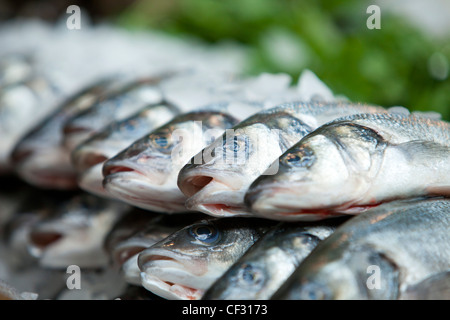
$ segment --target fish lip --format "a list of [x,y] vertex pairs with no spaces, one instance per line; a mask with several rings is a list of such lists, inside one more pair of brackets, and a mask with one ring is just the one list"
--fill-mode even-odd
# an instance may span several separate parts
[[43,254],[45,249],[59,242],[65,235],[61,232],[49,230],[31,230],[29,234],[30,243],[29,246],[30,254],[36,258],[40,258]]
[[34,152],[35,151],[30,148],[16,148],[12,153],[10,157],[13,163],[14,163],[17,165],[26,162],[33,154]]
[[[106,178],[113,177],[119,174],[126,172],[133,172],[141,175],[145,177],[145,173],[141,172],[139,166],[132,162],[133,161],[117,160],[109,160],[104,163],[102,170],[103,176]],[[120,171],[113,170],[115,169],[125,169],[123,170],[118,170]]]
[[82,172],[87,170],[99,164],[106,162],[109,158],[105,153],[99,152],[96,150],[85,150],[81,151],[75,150],[72,153],[71,161],[74,167],[78,172]]
[[[170,276],[163,279],[158,274],[158,270],[168,270],[173,269],[177,270],[177,274],[183,274],[190,279],[193,275],[182,261],[185,257],[181,254],[168,250],[157,248],[149,248],[139,254],[138,259],[138,266],[141,271],[142,284],[146,289],[169,299],[172,298],[176,299],[193,300],[199,299],[205,290],[187,286],[176,282],[176,279],[168,279]],[[173,292],[179,287],[193,293],[194,294],[182,296]],[[162,285],[164,289],[160,289]]]
[[[170,213],[187,212],[185,205],[186,200],[183,194],[178,190],[173,190],[170,188],[165,188],[153,185],[145,175],[135,171],[131,171],[127,172],[120,172],[108,175],[103,180],[103,189],[111,196],[119,199],[134,206],[148,210]],[[157,196],[148,199],[148,195],[153,193],[166,194],[170,194],[174,197],[169,201],[165,199],[158,200]],[[132,182],[141,183],[141,187],[137,191],[125,186]]]

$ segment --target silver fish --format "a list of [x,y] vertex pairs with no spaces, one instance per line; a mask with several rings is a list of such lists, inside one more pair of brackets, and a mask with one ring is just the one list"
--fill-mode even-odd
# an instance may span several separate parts
[[320,127],[284,153],[277,161],[279,168],[277,174],[270,176],[262,176],[255,180],[247,192],[246,199],[252,211],[258,215],[273,219],[286,220],[302,220],[321,219],[338,214],[356,214],[380,203],[397,199],[436,195],[450,195],[450,123],[411,116],[387,114],[363,114],[342,118]]
[[100,268],[108,265],[108,256],[103,247],[104,239],[117,220],[131,208],[123,203],[110,200],[103,199],[87,194],[81,194],[74,197],[62,205],[55,213],[33,225],[29,235],[30,240],[29,249],[31,254],[38,259],[41,266],[52,268],[65,268],[73,264],[83,268]]
[[273,228],[262,237],[212,285],[203,296],[202,300],[268,300],[299,265],[319,243],[333,233],[337,226],[342,223],[343,219],[332,219],[326,222],[316,223],[281,223]]
[[278,291],[273,295],[272,299],[390,299],[401,299],[406,289],[436,274],[449,270],[450,266],[450,201],[446,199],[420,200],[401,200],[384,204],[354,217],[336,229],[332,235],[319,244]]
[[55,109],[57,105],[56,101],[61,94],[56,87],[44,78],[36,76],[21,82],[9,85],[1,89],[0,96],[0,171],[11,171],[12,165],[10,159],[11,154],[15,146],[26,133]]
[[157,295],[167,299],[184,300],[199,300],[205,291],[273,225],[267,220],[251,218],[235,218],[225,219],[209,218],[181,229],[149,248],[141,252],[138,258],[138,264],[141,271],[142,285],[147,289]]
[[148,105],[162,102],[163,97],[158,85],[162,78],[158,77],[146,78],[134,81],[125,84],[121,88],[87,110],[82,111],[66,121],[63,128],[64,136],[64,145],[70,153],[81,143],[100,131],[108,125],[116,121],[122,120],[132,115]]
[[151,214],[148,212],[143,211],[137,214],[133,211],[125,220],[118,224],[116,229],[111,231],[105,242],[106,246],[114,265],[119,266],[122,271],[123,277],[127,283],[141,286],[141,273],[138,264],[138,255],[144,250],[184,227],[193,223],[199,219],[201,215],[192,213],[177,215],[169,215]]
[[109,79],[101,80],[88,86],[75,94],[66,101],[59,105],[57,109],[44,120],[36,125],[34,129],[32,130],[18,142],[12,154],[12,161],[18,175],[24,180],[31,184],[41,188],[58,189],[73,189],[77,187],[76,173],[70,162],[70,154],[62,145],[62,127],[66,120],[78,112],[90,108],[94,103],[102,100],[109,92],[113,90],[119,85],[118,80],[114,78]]
[[104,187],[109,194],[130,204],[144,209],[167,213],[186,212],[184,204],[186,199],[177,187],[177,179],[179,171],[189,160],[195,154],[223,132],[237,123],[237,119],[227,114],[217,111],[197,111],[179,115],[169,122],[153,131],[148,135],[138,140],[114,157],[105,162],[103,169],[104,181]]
[[33,75],[34,70],[33,59],[29,56],[21,54],[9,54],[0,58],[0,89],[8,85],[15,84],[25,81]]
[[181,170],[178,179],[178,185],[181,191],[187,196],[186,207],[191,210],[196,210],[215,216],[249,216],[253,215],[246,207],[244,203],[244,195],[251,183],[262,174],[275,174],[277,166],[271,166],[272,162],[286,150],[320,125],[341,116],[364,112],[386,112],[382,107],[378,107],[358,104],[338,103],[324,103],[312,102],[308,103],[294,102],[285,104],[257,113],[238,124],[200,152],[196,157],[202,159],[200,163],[192,161]]
[[407,288],[402,295],[402,300],[450,300],[450,271],[446,271],[433,275],[418,283]]
[[170,120],[179,113],[177,109],[169,104],[159,104],[149,105],[130,117],[123,120],[115,122],[109,125],[101,131],[79,145],[72,153],[72,163],[78,173],[78,183],[80,188],[100,196],[108,196],[102,185],[103,178],[102,169],[104,162],[132,144],[136,140],[142,137]]

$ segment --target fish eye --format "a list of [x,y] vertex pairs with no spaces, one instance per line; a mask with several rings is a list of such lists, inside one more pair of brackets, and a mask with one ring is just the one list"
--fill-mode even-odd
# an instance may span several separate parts
[[194,226],[189,229],[189,232],[195,239],[205,243],[211,244],[218,240],[219,236],[219,234],[218,230],[214,227],[210,225],[206,224],[204,224],[200,225]]
[[160,134],[161,135],[155,135],[152,140],[154,145],[158,148],[163,149],[168,149],[166,148],[170,147],[170,142],[168,138],[164,135]]
[[248,140],[245,136],[236,135],[238,136],[234,136],[232,141],[230,142],[232,143],[227,143],[226,148],[230,151],[236,154],[236,153],[247,150]]
[[301,286],[299,298],[301,300],[328,300],[332,299],[330,290],[325,286],[321,284],[315,283],[307,283]]
[[295,152],[291,152],[287,154],[282,158],[282,162],[286,165],[292,167],[303,167],[308,168],[313,165],[313,164],[315,160],[315,156],[312,150],[308,148],[303,148]]
[[238,277],[241,282],[248,285],[258,285],[262,283],[264,278],[263,273],[260,269],[250,264],[245,264],[240,268]]

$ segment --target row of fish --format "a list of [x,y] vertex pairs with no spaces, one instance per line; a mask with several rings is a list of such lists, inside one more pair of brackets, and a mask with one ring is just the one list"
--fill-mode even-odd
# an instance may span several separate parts
[[[402,200],[390,202],[368,210],[355,217],[341,217],[312,222],[278,222],[268,219],[241,217],[217,218],[198,213],[179,215],[167,215],[144,211],[110,200],[83,193],[51,199],[44,193],[27,197],[40,197],[32,208],[25,201],[1,224],[4,233],[2,259],[10,269],[5,276],[10,285],[0,283],[1,294],[12,299],[171,299],[195,300],[234,299],[252,300],[275,299],[450,299],[449,271],[450,265],[449,217],[450,201],[445,198]],[[72,264],[81,268],[81,290],[68,290],[66,268]]]

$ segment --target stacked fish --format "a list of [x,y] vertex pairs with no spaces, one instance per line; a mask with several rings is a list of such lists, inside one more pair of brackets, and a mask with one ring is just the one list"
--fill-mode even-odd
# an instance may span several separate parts
[[[305,70],[294,87],[286,74],[264,74],[253,77],[244,77],[231,68],[225,71],[212,67],[220,60],[212,56],[197,68],[149,58],[149,65],[158,64],[157,71],[129,72],[116,76],[100,68],[76,90],[66,90],[58,104],[53,94],[45,95],[54,87],[51,80],[42,82],[33,69],[34,62],[9,54],[0,59],[7,81],[1,83],[0,126],[1,137],[0,168],[7,176],[0,179],[0,226],[3,236],[0,252],[0,280],[0,298],[19,299],[348,299],[450,299],[450,199],[450,125],[433,114],[411,113],[403,107],[388,108],[352,102],[335,96],[312,72]],[[162,53],[174,49],[160,44]],[[77,271],[82,280],[77,287]],[[44,105],[50,107],[40,114]]]

